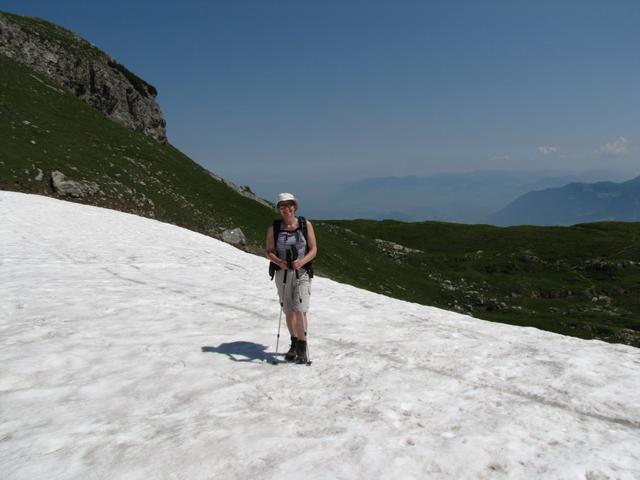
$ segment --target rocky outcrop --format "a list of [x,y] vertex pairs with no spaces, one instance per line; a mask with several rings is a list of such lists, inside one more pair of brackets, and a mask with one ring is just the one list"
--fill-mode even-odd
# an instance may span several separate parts
[[234,190],[241,195],[245,197],[255,201],[269,208],[275,208],[275,205],[259,197],[251,190],[249,186],[239,186],[230,181],[223,178],[209,171],[208,172],[210,176],[218,181],[223,183]]
[[43,20],[4,13],[0,13],[0,53],[12,58],[30,67],[51,79],[115,121],[131,129],[140,131],[161,143],[167,143],[166,124],[155,98],[157,93],[155,88],[133,74],[109,56],[75,34],[69,31]]
[[67,179],[64,174],[58,171],[53,171],[51,174],[51,186],[57,194],[65,197],[82,198],[92,196],[100,192],[100,188],[98,184],[94,182],[84,181],[75,181]]
[[376,245],[381,252],[386,255],[398,261],[403,257],[409,254],[414,253],[425,253],[418,249],[412,249],[402,245],[392,242],[380,239],[375,239]]
[[247,246],[246,238],[243,232],[240,228],[235,228],[233,229],[225,230],[222,234],[222,239],[223,241],[243,250],[246,250]]

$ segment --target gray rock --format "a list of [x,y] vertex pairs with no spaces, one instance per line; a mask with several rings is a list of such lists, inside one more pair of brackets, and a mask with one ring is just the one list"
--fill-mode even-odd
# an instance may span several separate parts
[[0,13],[0,53],[32,68],[68,90],[113,120],[131,129],[140,131],[161,143],[167,143],[166,124],[155,98],[157,94],[156,89],[133,74],[109,56],[75,34],[51,23],[40,20]]
[[241,249],[246,250],[246,238],[244,234],[240,228],[236,228],[223,231],[222,236],[222,240]]
[[381,252],[394,259],[397,260],[411,253],[425,253],[418,249],[412,249],[408,247],[392,242],[380,239],[375,239],[376,245]]
[[76,198],[83,198],[94,195],[100,192],[100,188],[98,184],[94,182],[68,180],[63,173],[54,170],[51,174],[51,185],[55,192],[62,196],[66,196]]

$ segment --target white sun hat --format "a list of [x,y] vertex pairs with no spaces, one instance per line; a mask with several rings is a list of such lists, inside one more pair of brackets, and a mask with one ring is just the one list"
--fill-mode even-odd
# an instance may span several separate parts
[[299,206],[298,202],[292,193],[281,193],[278,195],[278,199],[276,203],[276,210],[281,202],[291,201],[294,202],[295,206],[296,211],[297,210]]

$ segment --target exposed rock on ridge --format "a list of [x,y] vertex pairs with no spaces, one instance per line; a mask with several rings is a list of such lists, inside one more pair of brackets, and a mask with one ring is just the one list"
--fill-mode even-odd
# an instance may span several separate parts
[[234,190],[241,195],[248,198],[253,200],[269,208],[275,208],[275,205],[259,197],[247,186],[239,186],[234,183],[219,176],[209,171],[209,175],[218,181],[223,183]]
[[45,75],[115,121],[131,129],[140,131],[161,143],[167,143],[166,124],[155,98],[157,93],[155,88],[133,74],[109,56],[75,34],[60,27],[40,19],[18,16],[0,12],[0,53],[12,58]]

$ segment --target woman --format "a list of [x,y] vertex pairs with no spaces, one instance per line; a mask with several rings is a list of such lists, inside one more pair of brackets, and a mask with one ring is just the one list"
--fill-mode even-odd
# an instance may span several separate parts
[[300,363],[308,363],[307,346],[307,314],[309,306],[310,288],[310,263],[316,257],[317,251],[316,241],[313,226],[308,220],[295,215],[299,205],[293,194],[287,193],[281,193],[278,198],[276,209],[282,218],[274,222],[267,231],[266,244],[267,257],[276,266],[275,279],[280,303],[286,315],[286,322],[291,338],[291,347],[285,356],[285,360]]

